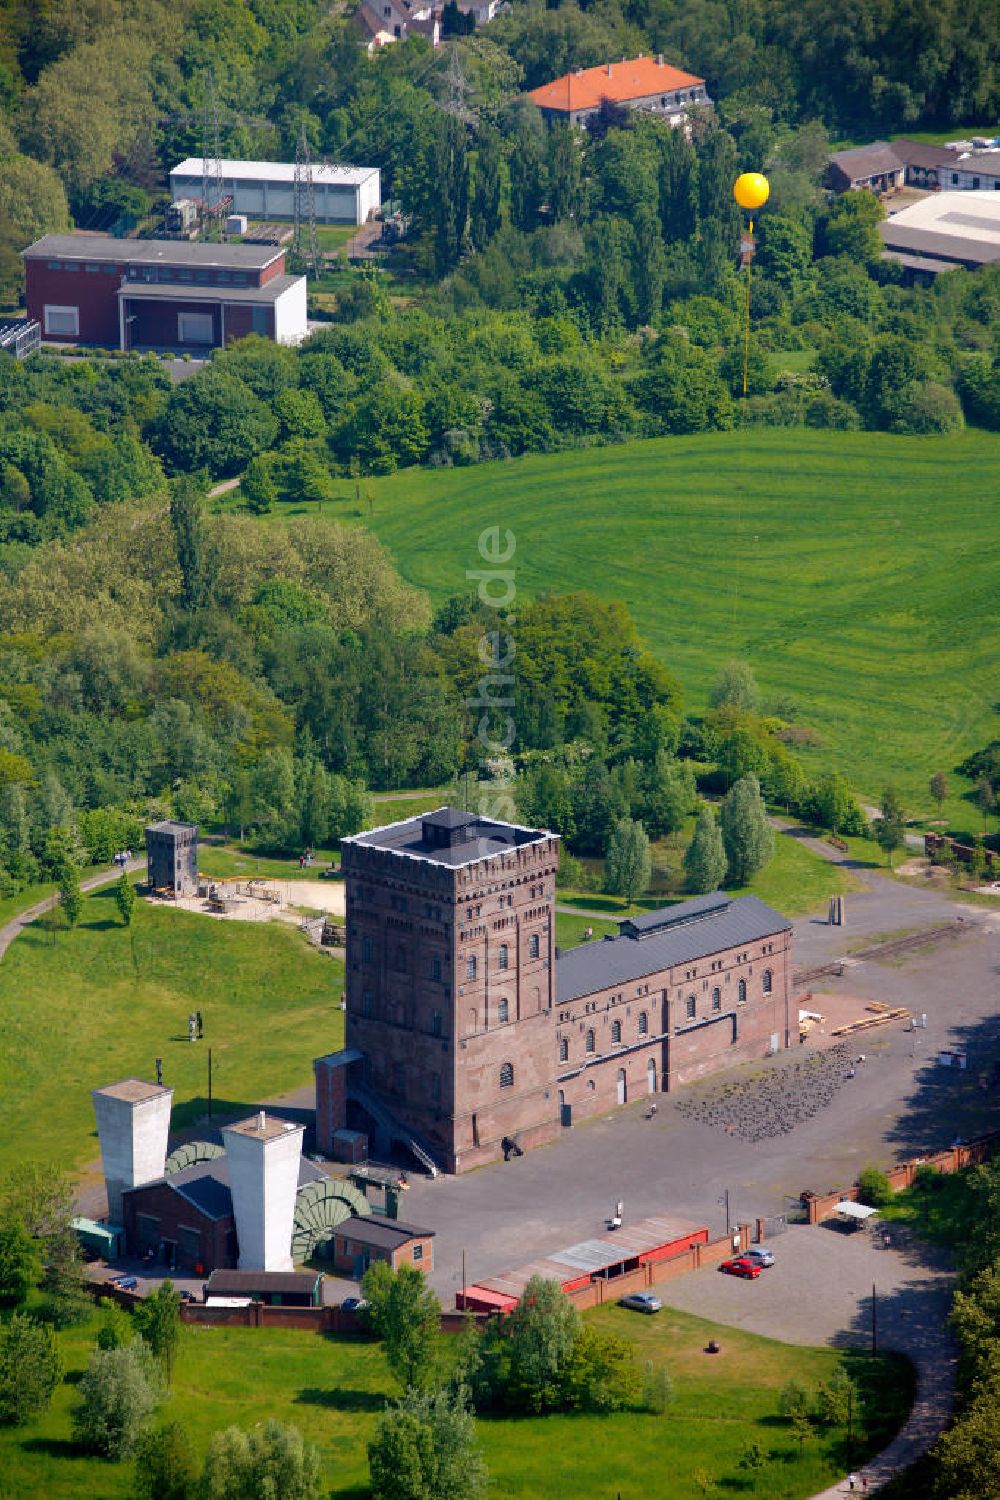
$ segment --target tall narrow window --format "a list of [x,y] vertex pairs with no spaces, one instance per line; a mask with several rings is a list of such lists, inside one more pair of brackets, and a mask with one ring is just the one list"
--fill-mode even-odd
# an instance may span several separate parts
[[475,979],[477,972],[477,960],[476,956],[471,954],[467,957],[466,966],[466,979]]
[[498,966],[500,970],[507,970],[509,966],[509,946],[505,943],[500,945],[498,952]]
[[501,1024],[509,1021],[509,1004],[507,999],[501,999],[498,1003],[498,1020]]
[[442,1033],[442,1015],[440,1011],[435,1010],[432,1015],[431,1031],[433,1036],[440,1037]]
[[442,972],[440,957],[432,959],[432,960],[432,979],[436,981],[440,981]]
[[648,1014],[645,1010],[639,1013],[638,1022],[638,1035],[646,1035],[648,1032]]
[[369,1018],[373,1015],[373,1001],[371,991],[365,990],[362,996],[362,1013],[364,1017]]
[[499,1085],[501,1089],[512,1087],[514,1083],[514,1071],[512,1063],[506,1062],[501,1065],[499,1076]]
[[686,1014],[688,1018],[694,1018],[696,1015],[696,998],[694,995],[690,995],[687,999],[686,1004]]
[[712,996],[711,1003],[713,1012],[721,1010],[721,990],[716,986],[712,991]]
[[372,961],[373,955],[373,945],[371,936],[365,936],[362,940],[362,960],[367,963]]
[[762,985],[764,994],[769,996],[772,992],[772,971],[768,969],[764,971]]
[[540,940],[538,934],[532,934],[529,939],[529,946],[528,950],[530,958],[534,959],[539,957],[540,949]]
[[585,1051],[589,1054],[595,1053],[595,1032],[591,1029],[586,1032],[585,1045]]
[[559,1061],[564,1062],[568,1061],[569,1051],[569,1046],[567,1038],[561,1037],[559,1043]]
[[621,1041],[621,1025],[620,1021],[614,1021],[611,1027],[611,1040],[613,1044],[619,1044]]
[[747,997],[747,990],[746,981],[740,978],[738,985],[738,1001],[741,1003],[745,1002]]

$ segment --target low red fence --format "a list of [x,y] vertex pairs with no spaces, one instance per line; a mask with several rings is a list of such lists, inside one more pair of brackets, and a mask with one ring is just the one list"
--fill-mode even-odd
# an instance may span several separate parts
[[[980,1164],[990,1159],[1000,1144],[1000,1134],[992,1133],[958,1145],[899,1164],[885,1173],[893,1192],[898,1192],[912,1186],[920,1167],[929,1167],[944,1174],[951,1174],[969,1166]],[[807,1211],[809,1224],[816,1224],[833,1216],[837,1203],[841,1201],[858,1201],[859,1187],[855,1184],[848,1188],[823,1194],[804,1192],[800,1198]]]

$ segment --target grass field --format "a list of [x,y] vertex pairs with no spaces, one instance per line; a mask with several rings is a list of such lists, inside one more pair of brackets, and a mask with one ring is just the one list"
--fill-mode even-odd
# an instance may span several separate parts
[[[627,602],[647,643],[679,674],[693,708],[701,708],[720,667],[734,655],[749,659],[767,697],[791,699],[824,743],[804,756],[808,767],[838,763],[864,798],[877,801],[888,778],[897,781],[912,813],[931,812],[927,780],[997,733],[995,665],[1000,647],[995,507],[988,478],[1000,462],[1000,437],[971,431],[948,439],[783,430],[667,439],[448,470],[408,470],[375,483],[375,505],[367,523],[391,549],[406,577],[439,599],[469,587],[465,570],[481,567],[476,539],[487,525],[511,529],[516,539],[516,587],[525,595],[587,587]],[[942,815],[957,827],[976,822],[972,808],[955,794]],[[351,516],[347,504],[330,512]]]
[[[633,1339],[638,1358],[668,1365],[676,1395],[665,1415],[561,1416],[519,1421],[481,1421],[478,1428],[492,1481],[491,1494],[518,1500],[545,1500],[564,1495],[577,1500],[605,1500],[619,1492],[623,1500],[689,1500],[704,1492],[694,1481],[698,1469],[722,1483],[721,1493],[747,1487],[737,1462],[750,1442],[757,1442],[767,1457],[751,1489],[762,1500],[809,1495],[844,1472],[843,1433],[808,1440],[802,1458],[776,1414],[778,1390],[793,1377],[811,1390],[831,1373],[843,1356],[834,1351],[787,1346],[709,1323],[669,1309],[647,1320],[611,1307],[587,1316]],[[184,1328],[171,1395],[162,1409],[163,1418],[182,1423],[198,1463],[213,1431],[234,1424],[248,1428],[271,1417],[296,1425],[320,1447],[329,1493],[341,1500],[359,1500],[368,1493],[366,1444],[386,1397],[393,1389],[379,1346],[360,1339],[324,1339],[306,1331]],[[95,1333],[94,1324],[60,1335],[66,1375],[50,1411],[34,1425],[17,1431],[0,1429],[0,1494],[21,1500],[127,1500],[133,1466],[108,1464],[79,1454],[71,1444],[69,1423],[77,1374],[85,1366]],[[724,1346],[721,1356],[707,1359],[702,1350],[713,1335]],[[895,1385],[896,1370],[886,1363],[876,1372]]]
[[[15,940],[0,966],[0,1097],[4,1102],[4,1128],[0,1136],[0,1174],[25,1157],[58,1157],[69,1169],[80,1168],[98,1156],[90,1089],[134,1074],[153,1078],[155,1056],[163,1057],[164,1081],[174,1088],[174,1125],[194,1120],[205,1111],[207,1046],[212,1045],[214,1095],[220,1112],[310,1084],[312,1055],[342,1045],[343,1020],[337,1001],[344,977],[341,963],[309,947],[297,931],[282,924],[229,923],[138,902],[131,932],[120,925],[111,889],[86,899],[79,927],[51,934],[36,923]],[[204,1013],[205,1043],[192,1046],[187,1040],[187,1016],[198,1008]]]

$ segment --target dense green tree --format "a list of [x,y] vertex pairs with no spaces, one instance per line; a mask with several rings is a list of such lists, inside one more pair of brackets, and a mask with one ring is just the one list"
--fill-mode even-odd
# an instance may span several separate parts
[[860,834],[866,832],[867,822],[844,778],[837,771],[825,774],[815,786],[811,798],[811,814],[821,826],[835,833],[846,834]]
[[216,479],[238,474],[256,455],[272,447],[279,430],[279,422],[268,406],[240,379],[212,366],[174,388],[154,432],[154,445],[171,472],[190,472],[204,468]]
[[47,1408],[61,1375],[61,1362],[52,1327],[37,1322],[22,1313],[15,1313],[5,1324],[0,1324],[0,1424],[20,1426],[30,1421]]
[[112,1459],[129,1457],[140,1440],[158,1401],[158,1383],[152,1354],[142,1340],[135,1340],[125,1346],[107,1350],[95,1350],[77,1388],[79,1401],[72,1414],[73,1433],[77,1442],[87,1450]]
[[727,868],[727,857],[722,835],[714,810],[706,804],[699,814],[693,837],[684,855],[684,866],[691,889],[700,894],[715,891],[720,885],[725,876]]
[[832,256],[844,255],[864,265],[870,265],[877,261],[881,253],[883,243],[876,227],[885,216],[885,211],[879,199],[872,193],[865,191],[846,192],[839,197],[821,229],[824,251]]
[[605,860],[605,885],[610,892],[621,895],[629,904],[648,888],[652,869],[649,839],[641,822],[623,818],[611,830]]
[[297,1428],[272,1420],[249,1432],[233,1427],[213,1435],[206,1458],[199,1491],[199,1500],[257,1500],[321,1500],[321,1455],[315,1445],[304,1440]]
[[100,1300],[101,1319],[96,1338],[96,1347],[105,1350],[121,1347],[130,1342],[137,1336],[132,1316],[126,1309],[109,1299]]
[[173,1363],[180,1337],[180,1314],[181,1298],[172,1281],[168,1277],[136,1307],[134,1314],[135,1327],[150,1349],[157,1361],[169,1386],[172,1376]]
[[905,829],[906,819],[898,793],[894,787],[888,785],[883,793],[881,803],[881,816],[875,820],[874,827],[876,841],[886,854],[888,862],[891,868],[893,853],[905,843]]
[[576,1341],[566,1373],[566,1404],[573,1409],[596,1412],[620,1411],[639,1394],[640,1372],[634,1361],[634,1347],[629,1340],[617,1334],[598,1329],[590,1324],[584,1324]]
[[444,1391],[426,1392],[410,1390],[379,1417],[374,1438],[368,1445],[373,1500],[477,1500],[486,1491],[487,1477],[472,1418],[461,1395],[452,1395]]
[[170,518],[176,552],[177,563],[182,581],[180,600],[182,607],[188,610],[197,610],[208,602],[212,572],[202,513],[204,485],[203,475],[187,474],[174,479],[170,488]]
[[751,775],[743,778],[732,787],[723,804],[720,822],[727,859],[728,879],[733,885],[746,885],[772,857],[774,850],[774,835],[768,820],[757,779]]
[[424,1387],[434,1383],[437,1368],[440,1333],[440,1303],[419,1270],[405,1265],[395,1272],[384,1262],[374,1262],[364,1274],[361,1285],[362,1293],[368,1303],[365,1316],[383,1342],[387,1362],[404,1389]]
[[148,1432],[140,1439],[135,1452],[135,1473],[130,1500],[195,1500],[195,1469],[188,1432],[180,1422],[170,1422],[160,1428]]
[[10,1217],[0,1224],[0,1306],[8,1308],[21,1306],[40,1277],[41,1269],[36,1246],[20,1218]]
[[552,218],[558,220],[577,217],[581,209],[583,189],[581,144],[578,132],[569,125],[554,124],[549,131],[547,168],[548,206]]
[[735,710],[742,713],[757,714],[760,709],[760,695],[757,683],[749,663],[744,661],[734,660],[726,664],[710,693],[710,701],[713,707]]
[[66,924],[71,928],[75,927],[82,913],[83,901],[78,870],[72,861],[66,860],[60,872],[58,902]]
[[457,264],[465,249],[468,231],[469,207],[469,168],[467,130],[463,122],[450,113],[442,116],[439,123],[435,159],[436,190],[434,198],[435,268],[439,276],[444,276]]
[[491,126],[484,126],[477,132],[474,177],[470,203],[470,234],[474,250],[483,251],[501,227],[501,165],[502,157],[501,138],[499,132]]
[[582,1325],[579,1313],[556,1282],[534,1276],[528,1282],[517,1305],[508,1316],[497,1336],[504,1354],[506,1370],[505,1396],[514,1409],[538,1413],[559,1408],[565,1397],[565,1386]]

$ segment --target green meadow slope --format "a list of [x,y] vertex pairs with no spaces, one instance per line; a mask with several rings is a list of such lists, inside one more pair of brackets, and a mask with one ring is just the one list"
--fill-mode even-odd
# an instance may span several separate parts
[[[901,786],[914,812],[928,807],[927,779],[994,734],[1000,635],[997,508],[1000,497],[1000,437],[976,431],[949,438],[909,438],[872,434],[779,430],[664,439],[450,470],[410,470],[377,482],[368,524],[393,552],[404,575],[439,599],[468,587],[466,571],[480,566],[476,540],[484,526],[510,528],[516,539],[516,586],[524,594],[585,588],[626,600],[646,641],[682,678],[692,707],[701,706],[722,663],[735,656],[749,658],[768,699],[789,698],[823,742],[813,761],[839,763],[862,794],[875,799],[889,777]],[[960,803],[947,810],[960,820]]]

